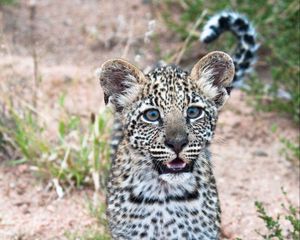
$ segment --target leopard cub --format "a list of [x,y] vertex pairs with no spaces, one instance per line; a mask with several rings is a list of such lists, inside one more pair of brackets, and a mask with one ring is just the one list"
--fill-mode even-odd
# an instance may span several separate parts
[[216,185],[212,170],[208,147],[212,141],[219,111],[228,97],[227,89],[231,84],[234,74],[234,65],[230,56],[222,52],[212,52],[201,59],[193,68],[190,74],[172,65],[156,68],[147,75],[131,64],[121,59],[107,61],[101,68],[100,79],[106,101],[110,101],[115,106],[116,116],[121,123],[122,135],[112,161],[112,166],[108,183],[107,212],[112,239],[218,239],[220,226],[220,210]]
[[102,65],[99,77],[104,93],[105,103],[111,102],[115,109],[114,131],[112,143],[112,165],[108,182],[107,213],[112,238],[118,240],[148,239],[153,240],[215,240],[220,238],[220,209],[215,179],[212,170],[210,155],[208,148],[213,138],[219,111],[226,101],[232,88],[242,86],[244,76],[249,70],[254,62],[257,49],[255,30],[246,18],[240,14],[228,11],[224,11],[212,17],[204,27],[201,37],[202,43],[208,43],[216,39],[223,31],[230,31],[238,38],[238,44],[233,59],[225,53],[217,51],[210,53],[198,61],[189,73],[173,65],[157,67],[146,75],[133,65],[121,59],[109,60]]

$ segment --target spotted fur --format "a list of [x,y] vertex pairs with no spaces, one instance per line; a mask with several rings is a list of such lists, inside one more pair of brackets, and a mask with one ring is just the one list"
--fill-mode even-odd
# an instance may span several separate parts
[[201,33],[200,40],[205,43],[209,43],[217,39],[223,32],[228,31],[232,32],[238,40],[238,45],[233,55],[233,59],[235,67],[235,75],[233,81],[233,87],[239,87],[243,86],[243,79],[246,73],[248,73],[255,62],[256,58],[256,53],[259,46],[256,41],[256,32],[254,28],[247,18],[241,14],[235,12],[229,11],[223,11],[218,14],[214,15],[205,25]]
[[[212,140],[217,121],[219,110],[227,100],[228,96],[226,89],[231,84],[234,74],[234,67],[232,59],[226,54],[221,52],[213,52],[204,57],[196,64],[190,73],[184,71],[176,66],[170,65],[158,67],[146,75],[129,63],[121,59],[111,60],[103,64],[99,76],[101,85],[104,91],[105,100],[114,106],[119,124],[118,128],[122,128],[122,136],[115,146],[116,152],[112,157],[112,166],[107,186],[108,190],[107,201],[107,214],[112,238],[120,240],[149,239],[171,239],[206,240],[219,239],[220,221],[220,209],[215,179],[213,175],[209,150],[209,146]],[[159,111],[160,116],[159,120],[152,122],[146,121],[144,115],[150,108]],[[191,106],[201,110],[201,115],[196,119],[188,118],[187,111]],[[167,166],[176,160],[186,167],[170,171]],[[175,148],[179,143],[180,149]],[[182,146],[182,140],[186,141]]]

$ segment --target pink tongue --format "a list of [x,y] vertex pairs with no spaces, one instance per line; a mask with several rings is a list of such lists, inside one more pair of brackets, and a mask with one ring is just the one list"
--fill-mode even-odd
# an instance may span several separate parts
[[179,158],[177,158],[173,160],[172,161],[167,163],[167,167],[173,169],[181,169],[185,167],[186,165],[186,163],[182,160]]

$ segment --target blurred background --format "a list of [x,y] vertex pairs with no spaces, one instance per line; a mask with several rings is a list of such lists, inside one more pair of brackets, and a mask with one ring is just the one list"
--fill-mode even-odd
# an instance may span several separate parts
[[214,169],[218,185],[222,209],[222,239],[299,239],[300,230],[299,209],[299,168],[300,158],[299,141],[300,69],[300,60],[299,0],[258,0],[254,1],[238,0],[224,1],[184,0],[166,0],[162,1],[148,0],[116,1],[90,0],[46,0],[36,1],[14,0],[0,0],[0,239],[30,240],[35,239],[109,239],[105,215],[105,183],[109,167],[109,137],[113,114],[104,108],[103,96],[95,72],[105,60],[122,57],[146,71],[160,60],[170,63],[175,63],[188,70],[203,56],[210,51],[219,49],[233,54],[237,40],[229,33],[225,33],[215,43],[208,45],[201,44],[199,40],[202,28],[210,16],[224,9],[230,9],[242,13],[249,18],[257,30],[257,38],[260,45],[257,62],[252,73],[248,75],[243,89],[233,90],[231,98],[221,113],[212,152]]

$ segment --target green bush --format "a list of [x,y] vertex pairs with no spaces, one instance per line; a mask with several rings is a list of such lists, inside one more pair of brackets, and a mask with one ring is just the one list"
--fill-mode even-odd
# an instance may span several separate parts
[[0,122],[0,149],[2,153],[9,152],[5,149],[13,147],[14,155],[16,159],[11,159],[11,155],[6,155],[10,164],[28,163],[43,179],[52,180],[57,191],[62,187],[73,186],[78,187],[82,185],[93,184],[99,189],[99,184],[94,181],[100,181],[104,189],[109,166],[109,149],[110,121],[109,112],[105,112],[93,117],[93,121],[85,124],[84,120],[77,116],[68,114],[63,106],[64,98],[60,98],[61,112],[59,119],[57,121],[57,137],[53,140],[49,140],[47,126],[39,115],[24,106],[17,110],[12,106],[6,104],[7,112]]
[[[251,1],[242,0],[232,1],[216,1],[190,0],[176,1],[166,0],[159,4],[162,10],[162,14],[168,27],[184,40],[190,33],[192,36],[191,42],[198,41],[201,27],[194,33],[190,32],[191,27],[205,10],[207,10],[206,19],[219,11],[226,9],[230,9],[245,14],[254,24],[257,29],[259,40],[261,44],[261,53],[258,57],[267,63],[272,74],[271,86],[267,91],[263,91],[263,79],[254,82],[248,81],[252,88],[250,94],[255,95],[257,106],[265,110],[277,110],[281,112],[287,113],[299,124],[300,111],[300,88],[299,84],[300,66],[299,57],[300,51],[299,12],[299,0],[290,0],[268,1],[263,0]],[[208,48],[230,50],[233,45],[233,38],[227,35]],[[290,99],[284,100],[278,96],[278,89],[283,89],[290,94]],[[179,12],[179,18],[177,16],[174,12]],[[266,97],[269,101],[264,105]],[[202,26],[207,21],[203,21],[201,25]]]
[[[284,216],[278,214],[275,218],[271,216],[266,212],[265,208],[261,202],[256,201],[255,204],[258,213],[260,218],[264,221],[266,229],[267,229],[267,233],[263,234],[259,232],[256,232],[264,239],[269,240],[274,239],[283,240],[288,239],[295,240],[299,240],[300,238],[300,223],[299,210],[297,207],[293,206],[289,203],[289,205],[287,208],[283,203],[282,206],[285,211],[285,212]],[[284,220],[288,222],[289,228],[289,229],[284,230],[284,229],[281,224],[280,220]],[[286,194],[283,190],[283,192],[286,197]]]
[[[285,195],[285,199],[288,203],[288,207],[282,203],[281,206],[284,210],[284,214],[279,214],[275,217],[270,216],[267,212],[262,202],[256,201],[255,204],[258,215],[259,218],[263,220],[266,230],[262,233],[256,230],[256,232],[262,239],[267,240],[288,240],[286,239],[295,240],[300,240],[300,215],[299,206],[293,206],[287,197],[287,193],[282,189],[282,193]],[[282,226],[283,221],[286,221],[285,227]],[[236,240],[243,240],[240,238],[236,238]]]

